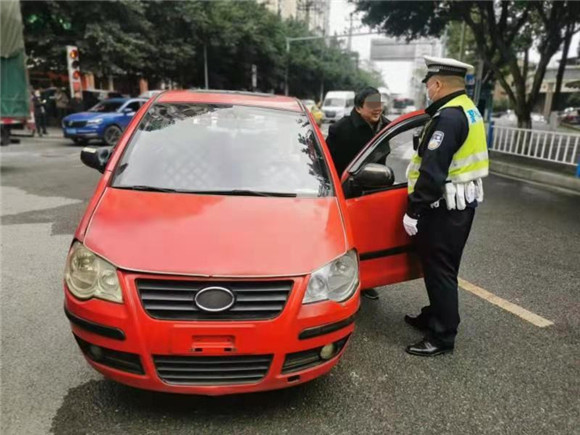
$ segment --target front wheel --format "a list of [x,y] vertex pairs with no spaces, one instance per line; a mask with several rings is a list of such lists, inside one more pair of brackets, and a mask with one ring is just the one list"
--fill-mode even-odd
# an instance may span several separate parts
[[6,127],[1,127],[1,133],[0,146],[5,146],[10,144],[10,129]]
[[112,125],[108,127],[107,128],[104,133],[104,139],[105,143],[109,146],[115,146],[120,138],[122,133],[121,129],[117,126],[116,125]]

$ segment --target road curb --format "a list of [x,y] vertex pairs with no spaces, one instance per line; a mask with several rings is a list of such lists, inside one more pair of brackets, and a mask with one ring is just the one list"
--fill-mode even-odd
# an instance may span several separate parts
[[523,180],[531,181],[536,183],[565,189],[580,193],[580,179],[572,176],[560,174],[535,168],[494,160],[490,160],[490,171],[493,173]]

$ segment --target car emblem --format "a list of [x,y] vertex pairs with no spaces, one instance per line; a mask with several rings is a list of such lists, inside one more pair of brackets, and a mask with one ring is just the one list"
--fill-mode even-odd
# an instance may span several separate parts
[[220,312],[225,311],[232,307],[235,302],[235,296],[229,289],[217,286],[208,287],[198,291],[195,297],[195,304],[202,310],[208,312]]

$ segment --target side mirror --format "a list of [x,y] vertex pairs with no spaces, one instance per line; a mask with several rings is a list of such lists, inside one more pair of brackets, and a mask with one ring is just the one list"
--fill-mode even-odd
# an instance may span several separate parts
[[390,167],[381,164],[373,163],[368,163],[361,169],[359,173],[354,176],[355,181],[363,187],[366,188],[375,188],[388,187],[394,184],[395,179],[393,171]]
[[103,173],[110,157],[112,153],[112,149],[108,147],[98,147],[100,148],[85,147],[81,152],[81,161],[87,166],[96,169],[100,172]]

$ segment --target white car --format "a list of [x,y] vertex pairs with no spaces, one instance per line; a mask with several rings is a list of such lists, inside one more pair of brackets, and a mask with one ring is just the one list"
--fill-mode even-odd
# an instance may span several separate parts
[[321,109],[324,114],[324,122],[335,122],[350,114],[354,107],[355,91],[329,91],[326,95]]

